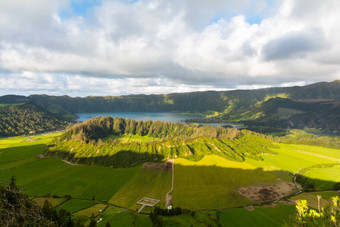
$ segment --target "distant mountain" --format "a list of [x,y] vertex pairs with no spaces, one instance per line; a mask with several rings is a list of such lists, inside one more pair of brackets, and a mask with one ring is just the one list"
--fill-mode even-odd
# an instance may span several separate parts
[[[6,104],[4,103],[0,104],[0,136],[10,136],[35,133],[55,130],[65,128],[68,122],[58,119],[56,116],[45,109],[33,103],[27,102],[29,103],[22,103]],[[20,102],[25,100],[20,98]]]
[[30,99],[28,97],[16,95],[4,95],[6,96],[1,96],[0,99],[0,104],[11,104],[26,103],[30,101]]
[[[339,129],[337,121],[337,110],[329,100],[340,100],[340,80],[330,82],[324,82],[303,86],[272,88],[249,90],[219,91],[213,91],[186,93],[180,93],[157,95],[144,95],[110,96],[100,97],[91,96],[82,98],[78,97],[74,98],[66,96],[31,95],[27,97],[23,96],[8,95],[0,97],[0,103],[23,103],[30,102],[42,107],[52,113],[60,119],[70,121],[75,119],[74,113],[97,112],[191,112],[207,114],[213,113],[208,121],[242,120],[238,115],[242,115],[245,122],[255,124],[259,121],[250,122],[255,119],[258,120],[258,116],[264,117],[259,123],[274,126],[300,128],[305,126],[310,127],[318,127],[329,130],[335,131]],[[265,102],[276,97],[286,98],[284,101],[277,99]],[[310,100],[308,101],[298,102],[292,100]],[[306,111],[302,108],[309,108],[314,109]],[[274,113],[278,107],[280,108],[276,115]],[[273,119],[279,115],[282,119]],[[262,116],[263,112],[267,115]],[[270,114],[271,110],[274,114]]]
[[138,112],[142,111],[149,112],[155,111],[164,112],[193,112],[204,113],[208,111],[216,111],[220,113],[231,113],[248,108],[259,103],[275,97],[280,97],[294,99],[329,99],[340,100],[340,81],[329,82],[325,82],[299,87],[289,87],[271,88],[251,90],[217,91],[213,91],[186,93],[179,93],[163,95],[141,95],[113,96],[97,97],[91,96],[83,98],[78,97],[74,98],[66,96],[30,95],[29,100],[47,109],[52,105],[58,105],[64,109],[72,113],[93,112]]
[[232,114],[227,114],[221,117],[225,121],[230,121],[243,123],[249,126],[261,126],[281,128],[295,128],[302,129],[306,127],[309,128],[314,128],[334,133],[340,133],[340,100],[306,99],[295,100],[280,98],[273,98],[256,105],[246,110],[239,111]]

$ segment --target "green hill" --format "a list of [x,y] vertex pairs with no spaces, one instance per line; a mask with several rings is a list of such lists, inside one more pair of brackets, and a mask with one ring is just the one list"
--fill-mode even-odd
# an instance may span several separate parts
[[49,153],[57,155],[72,162],[92,165],[93,164],[117,167],[127,167],[136,165],[140,163],[150,161],[155,162],[165,161],[172,158],[181,157],[192,160],[200,160],[205,155],[214,154],[230,160],[243,162],[246,157],[261,161],[260,153],[272,153],[269,149],[272,145],[271,141],[262,135],[250,131],[244,130],[240,131],[236,129],[210,126],[199,127],[195,125],[155,121],[137,121],[130,119],[126,119],[107,117],[97,117],[85,122],[75,125],[64,133],[54,144],[50,149]]
[[271,88],[251,90],[215,91],[198,92],[188,93],[179,93],[159,95],[141,95],[113,96],[99,97],[91,96],[82,98],[78,97],[74,98],[67,96],[32,95],[27,98],[41,107],[47,108],[54,104],[58,105],[68,111],[73,113],[92,112],[150,112],[154,111],[165,112],[197,112],[204,113],[208,111],[216,111],[220,113],[230,113],[245,109],[274,97],[280,97],[294,99],[335,99],[340,100],[340,81],[335,81],[329,83],[325,82],[299,87],[289,87]]
[[240,122],[250,126],[261,126],[281,128],[296,128],[301,129],[306,128],[314,128],[333,133],[338,133],[340,128],[340,101],[334,100],[295,100],[280,98],[274,98],[254,106],[246,110],[240,111],[233,114],[227,114],[221,117],[223,120],[228,121]]
[[18,103],[16,104],[0,104],[0,136],[9,136],[35,133],[55,130],[64,128],[67,124],[66,122],[59,119],[54,115],[43,108],[32,103]]

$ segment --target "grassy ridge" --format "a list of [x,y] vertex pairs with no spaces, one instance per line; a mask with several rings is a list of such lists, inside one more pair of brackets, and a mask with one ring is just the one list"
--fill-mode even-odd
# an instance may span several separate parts
[[143,162],[152,161],[164,161],[172,158],[183,157],[193,160],[200,160],[205,155],[215,154],[224,158],[242,162],[247,157],[261,161],[260,153],[274,153],[268,148],[272,147],[272,142],[264,136],[250,131],[244,130],[240,131],[236,129],[208,126],[200,127],[193,125],[155,121],[136,121],[131,119],[127,119],[107,117],[98,117],[74,126],[68,130],[55,141],[49,151],[50,154],[55,154],[60,157],[76,163],[91,165],[95,164],[100,165],[116,167],[129,167]]

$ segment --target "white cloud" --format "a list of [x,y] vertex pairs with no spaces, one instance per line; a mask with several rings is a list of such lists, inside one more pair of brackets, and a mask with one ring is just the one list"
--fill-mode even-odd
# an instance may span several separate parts
[[[89,91],[100,95],[102,85],[108,94],[147,93],[161,93],[213,89],[249,86],[250,83],[260,86],[314,82],[322,80],[329,81],[340,77],[340,49],[339,38],[340,2],[333,0],[318,1],[296,0],[282,0],[278,6],[270,4],[266,1],[244,0],[240,1],[222,0],[205,1],[189,0],[142,0],[134,3],[104,0],[101,6],[97,6],[85,17],[74,15],[69,18],[62,18],[59,13],[63,10],[70,11],[69,0],[56,1],[50,0],[34,0],[30,1],[18,0],[0,1],[0,70],[10,73],[2,73],[0,79],[2,83],[8,84],[7,91],[16,90],[39,91],[37,84],[42,86],[42,91],[57,94],[85,94],[87,86]],[[247,18],[256,15],[264,18],[260,24],[248,24]],[[142,83],[141,88],[133,83]],[[17,87],[11,87],[15,80]]]

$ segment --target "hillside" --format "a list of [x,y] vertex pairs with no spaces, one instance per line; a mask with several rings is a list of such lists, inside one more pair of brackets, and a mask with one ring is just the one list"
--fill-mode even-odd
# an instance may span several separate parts
[[221,117],[222,120],[227,121],[239,122],[251,126],[260,126],[282,128],[296,128],[301,129],[306,128],[313,128],[332,133],[338,133],[340,128],[340,101],[328,100],[295,100],[280,98],[273,98],[243,111],[239,111],[234,114],[226,114]]
[[214,154],[230,160],[243,162],[246,157],[257,160],[261,160],[260,154],[267,153],[272,153],[269,149],[272,145],[271,141],[259,134],[244,130],[240,132],[236,129],[206,126],[200,127],[193,125],[167,122],[153,121],[137,121],[130,119],[126,119],[107,117],[97,117],[85,122],[78,124],[67,130],[59,139],[55,141],[54,146],[50,148],[49,154],[55,154],[63,158],[76,163],[93,164],[117,167],[126,167],[133,166],[140,163],[150,161],[165,161],[174,158],[181,157],[193,160],[199,160],[205,155],[209,155]]
[[[197,112],[204,113],[208,111],[216,111],[222,113],[230,113],[245,109],[274,97],[280,97],[294,99],[340,99],[340,81],[329,82],[325,82],[299,87],[289,87],[271,88],[251,90],[215,91],[198,92],[188,93],[179,93],[163,95],[139,95],[117,96],[110,96],[100,97],[91,96],[83,98],[78,97],[74,98],[67,96],[32,95],[28,97],[20,96],[16,96],[16,99],[28,99],[38,105],[48,109],[52,105],[58,105],[64,109],[72,113],[93,112],[150,112],[154,111],[165,112]],[[3,99],[15,99],[11,96],[9,97],[0,97],[0,101]]]
[[68,123],[59,119],[54,115],[43,108],[36,105],[32,103],[18,103],[16,104],[0,104],[0,136],[9,136],[35,133],[55,130],[64,128]]

